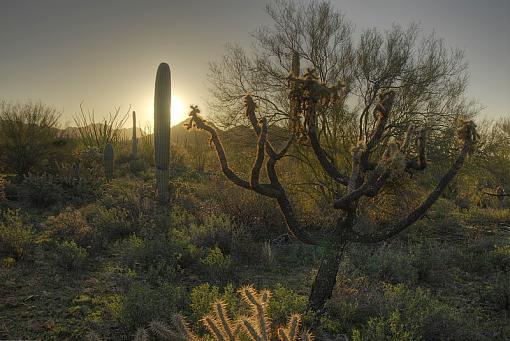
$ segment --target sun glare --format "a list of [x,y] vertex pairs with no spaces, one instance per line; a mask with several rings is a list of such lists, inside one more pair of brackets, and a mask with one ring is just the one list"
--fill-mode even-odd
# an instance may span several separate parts
[[[187,117],[186,106],[180,97],[173,95],[171,101],[171,126],[175,126],[183,122]],[[153,124],[153,116],[154,110],[152,100],[147,105],[146,111],[146,115],[147,121]]]

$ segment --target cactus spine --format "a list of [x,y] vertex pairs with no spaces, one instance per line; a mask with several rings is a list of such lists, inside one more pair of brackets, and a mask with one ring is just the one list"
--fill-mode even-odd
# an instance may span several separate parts
[[137,156],[137,136],[136,117],[136,113],[134,110],[132,113],[133,124],[132,139],[131,150],[131,154],[132,160],[136,160]]
[[103,154],[103,160],[104,170],[107,181],[111,181],[113,178],[113,169],[114,153],[113,146],[111,143],[107,143],[105,146]]
[[171,85],[171,77],[169,65],[165,63],[161,63],[158,68],[156,76],[154,102],[154,136],[155,154],[156,176],[156,192],[159,201],[163,203],[168,201],[169,197],[168,187],[169,175],[170,143],[170,119]]

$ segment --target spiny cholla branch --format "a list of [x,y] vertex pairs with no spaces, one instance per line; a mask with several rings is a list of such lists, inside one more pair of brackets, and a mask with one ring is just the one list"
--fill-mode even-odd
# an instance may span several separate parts
[[[293,125],[298,141],[309,143],[323,170],[335,181],[346,186],[346,194],[333,201],[333,207],[344,211],[344,216],[339,219],[335,227],[325,236],[312,236],[300,225],[293,208],[279,179],[276,169],[277,161],[284,156],[293,141],[292,138],[280,152],[276,152],[268,139],[267,119],[258,120],[255,113],[256,105],[250,95],[245,96],[245,113],[257,138],[257,150],[249,181],[241,179],[229,168],[223,147],[215,129],[209,125],[198,115],[199,111],[197,107],[192,107],[191,118],[188,128],[194,126],[209,132],[212,143],[216,150],[223,172],[229,180],[242,187],[272,198],[276,199],[285,218],[290,233],[303,242],[313,244],[326,242],[330,244],[338,242],[343,246],[346,241],[363,242],[378,242],[392,237],[412,224],[423,215],[438,198],[460,169],[468,153],[472,150],[477,138],[474,122],[465,122],[459,130],[459,138],[462,142],[462,147],[456,160],[424,202],[407,215],[407,217],[391,226],[386,226],[375,234],[363,235],[353,231],[361,197],[373,197],[378,195],[389,179],[412,170],[424,170],[427,165],[427,130],[410,126],[402,141],[389,141],[383,153],[376,152],[383,143],[383,139],[391,114],[392,107],[396,97],[396,91],[381,92],[373,109],[374,125],[371,131],[359,136],[358,143],[352,150],[352,167],[349,175],[344,171],[338,169],[321,145],[318,133],[318,113],[331,105],[343,100],[347,93],[347,85],[340,82],[333,87],[319,82],[312,69],[300,77],[296,76],[297,63],[293,61],[294,68],[288,79],[291,90],[290,96]],[[260,173],[265,160],[269,183],[260,184]]]
[[[267,122],[264,118],[258,123],[255,113],[256,106],[251,96],[247,95],[245,101],[246,114],[258,139],[256,159],[252,167],[250,182],[239,177],[229,166],[223,146],[216,130],[211,126],[199,115],[200,111],[197,106],[191,106],[191,110],[189,114],[191,120],[185,125],[189,130],[193,127],[209,132],[210,138],[210,143],[214,146],[223,173],[230,181],[239,186],[256,192],[265,196],[276,199],[285,218],[290,234],[305,243],[312,244],[316,244],[306,230],[302,228],[287,197],[286,193],[279,180],[276,168],[276,162],[284,156],[292,142],[292,138],[280,152],[276,152],[271,144],[267,139]],[[260,170],[267,156],[266,169],[270,183],[260,184]]]
[[462,124],[458,131],[458,137],[462,144],[460,151],[456,159],[450,168],[443,176],[438,183],[435,188],[420,205],[411,212],[403,219],[379,232],[368,235],[362,235],[355,233],[351,236],[351,240],[359,242],[372,243],[383,241],[396,235],[415,222],[434,204],[449,184],[460,170],[467,156],[472,150],[478,138],[476,131],[476,126],[473,121],[467,121]]

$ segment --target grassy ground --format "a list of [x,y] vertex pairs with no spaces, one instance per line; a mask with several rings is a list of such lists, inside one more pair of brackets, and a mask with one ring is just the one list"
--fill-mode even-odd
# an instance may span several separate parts
[[[168,320],[175,311],[184,314],[198,332],[204,332],[197,321],[203,311],[198,306],[222,295],[236,305],[227,289],[229,284],[235,289],[245,284],[252,284],[257,288],[270,288],[275,293],[270,311],[272,319],[279,321],[294,311],[304,312],[307,296],[322,250],[293,242],[267,243],[265,236],[256,235],[257,227],[240,227],[235,216],[227,218],[198,196],[191,200],[192,191],[178,200],[169,225],[162,225],[161,213],[139,198],[136,183],[126,187],[120,182],[107,187],[95,201],[86,201],[66,211],[62,203],[38,211],[23,203],[9,202],[11,208],[24,205],[24,225],[37,227],[26,256],[12,262],[4,261],[0,271],[0,339],[81,340],[91,331],[108,339],[130,340],[136,329],[154,318]],[[374,246],[352,245],[344,258],[338,277],[338,285],[323,317],[318,339],[327,339],[333,335],[345,335],[356,340],[399,339],[450,340],[504,340],[510,338],[509,300],[510,296],[510,210],[475,209],[464,212],[454,209],[446,201],[439,203],[413,230],[390,242]],[[55,259],[56,247],[69,240],[78,242],[87,252],[86,256],[71,252],[58,254],[66,261]],[[76,216],[84,221],[76,228]],[[232,308],[234,314],[243,308]]]

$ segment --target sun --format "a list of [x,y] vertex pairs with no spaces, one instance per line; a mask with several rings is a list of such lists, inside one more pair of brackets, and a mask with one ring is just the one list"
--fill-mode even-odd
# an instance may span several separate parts
[[[187,117],[186,106],[183,101],[179,96],[172,95],[171,102],[171,126],[177,125],[183,122]],[[153,118],[154,112],[153,101],[149,101],[146,108],[146,116],[148,121],[153,123]]]

